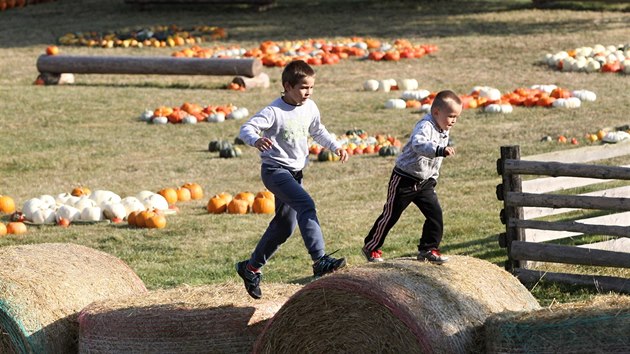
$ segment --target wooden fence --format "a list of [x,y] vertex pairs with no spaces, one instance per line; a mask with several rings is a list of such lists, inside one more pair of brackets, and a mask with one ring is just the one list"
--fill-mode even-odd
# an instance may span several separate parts
[[[553,153],[521,159],[519,146],[501,146],[501,157],[497,162],[497,171],[502,177],[502,183],[497,186],[497,198],[505,203],[500,215],[501,222],[506,225],[506,232],[499,236],[500,245],[507,248],[508,254],[506,269],[515,274],[524,283],[535,283],[542,278],[552,281],[581,285],[596,286],[599,290],[630,293],[630,279],[610,276],[547,272],[530,269],[533,261],[607,267],[630,268],[630,190],[630,186],[614,188],[576,195],[562,194],[548,194],[554,191],[583,187],[613,180],[630,180],[630,166],[611,166],[583,164],[587,162],[621,156],[630,155],[630,143],[573,149],[570,153]],[[563,221],[545,221],[536,219],[574,211],[579,209],[598,210],[602,215],[588,219]],[[578,237],[584,235],[603,235],[612,240],[576,246],[557,244],[549,241]],[[521,175],[552,176],[522,182]]]

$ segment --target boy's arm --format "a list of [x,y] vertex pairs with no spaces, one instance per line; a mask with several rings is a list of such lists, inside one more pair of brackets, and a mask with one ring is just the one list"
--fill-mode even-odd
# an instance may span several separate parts
[[[440,146],[438,141],[431,140],[431,137],[435,134],[441,134],[436,132],[430,124],[419,124],[414,130],[410,139],[412,149],[417,153],[428,158],[450,156],[453,151],[452,147]],[[445,155],[447,148],[450,155]]]
[[253,116],[247,121],[241,125],[239,136],[245,143],[251,146],[255,146],[257,140],[261,139],[262,130],[263,131],[269,128],[273,125],[273,112],[268,106]]

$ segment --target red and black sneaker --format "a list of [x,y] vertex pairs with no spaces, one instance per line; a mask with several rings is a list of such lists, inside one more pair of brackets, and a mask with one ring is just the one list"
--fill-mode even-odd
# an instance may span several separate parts
[[448,261],[448,257],[442,255],[439,250],[434,248],[435,249],[424,250],[426,251],[420,251],[417,257],[417,260],[429,262],[435,264],[442,264]]
[[375,250],[371,251],[364,248],[362,248],[362,252],[368,262],[382,262],[383,260],[382,255],[382,251],[380,250]]

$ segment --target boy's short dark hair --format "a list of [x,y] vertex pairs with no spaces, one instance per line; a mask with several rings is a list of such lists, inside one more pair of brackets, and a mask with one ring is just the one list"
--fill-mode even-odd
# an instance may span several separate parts
[[315,76],[315,72],[313,68],[303,60],[295,60],[286,65],[282,73],[282,84],[289,83],[292,87],[296,85],[299,81],[306,77],[311,77]]
[[446,106],[449,101],[459,105],[463,105],[461,99],[457,94],[450,90],[445,90],[438,92],[433,101],[431,112],[434,106],[438,108],[442,108]]

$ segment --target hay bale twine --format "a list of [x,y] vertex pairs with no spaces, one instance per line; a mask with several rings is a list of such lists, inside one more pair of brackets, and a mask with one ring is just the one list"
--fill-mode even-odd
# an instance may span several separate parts
[[486,353],[579,353],[630,353],[630,297],[617,295],[607,295],[597,297],[588,301],[555,305],[534,311],[519,313],[504,313],[494,315],[488,318],[485,328]]
[[77,351],[78,325],[76,318],[80,310],[90,303],[110,297],[143,293],[146,289],[141,279],[121,260],[106,253],[86,247],[73,244],[52,243],[34,245],[12,246],[0,248],[0,353],[71,353]]
[[465,256],[452,256],[451,261],[441,266],[434,265],[406,258],[348,268],[310,283],[288,300],[268,324],[255,345],[254,353],[312,353],[335,352],[368,353],[455,353],[474,352],[482,343],[477,332],[490,314],[508,310],[513,311],[539,309],[537,301],[515,277],[492,263]]
[[254,300],[248,296],[241,281],[222,284],[201,286],[196,287],[184,286],[171,289],[151,291],[143,295],[102,301],[94,303],[85,308],[79,316],[80,335],[79,340],[79,353],[250,353],[257,336],[262,332],[265,322],[273,316],[290,296],[300,289],[300,285],[264,283],[261,285],[264,295],[262,300]]

